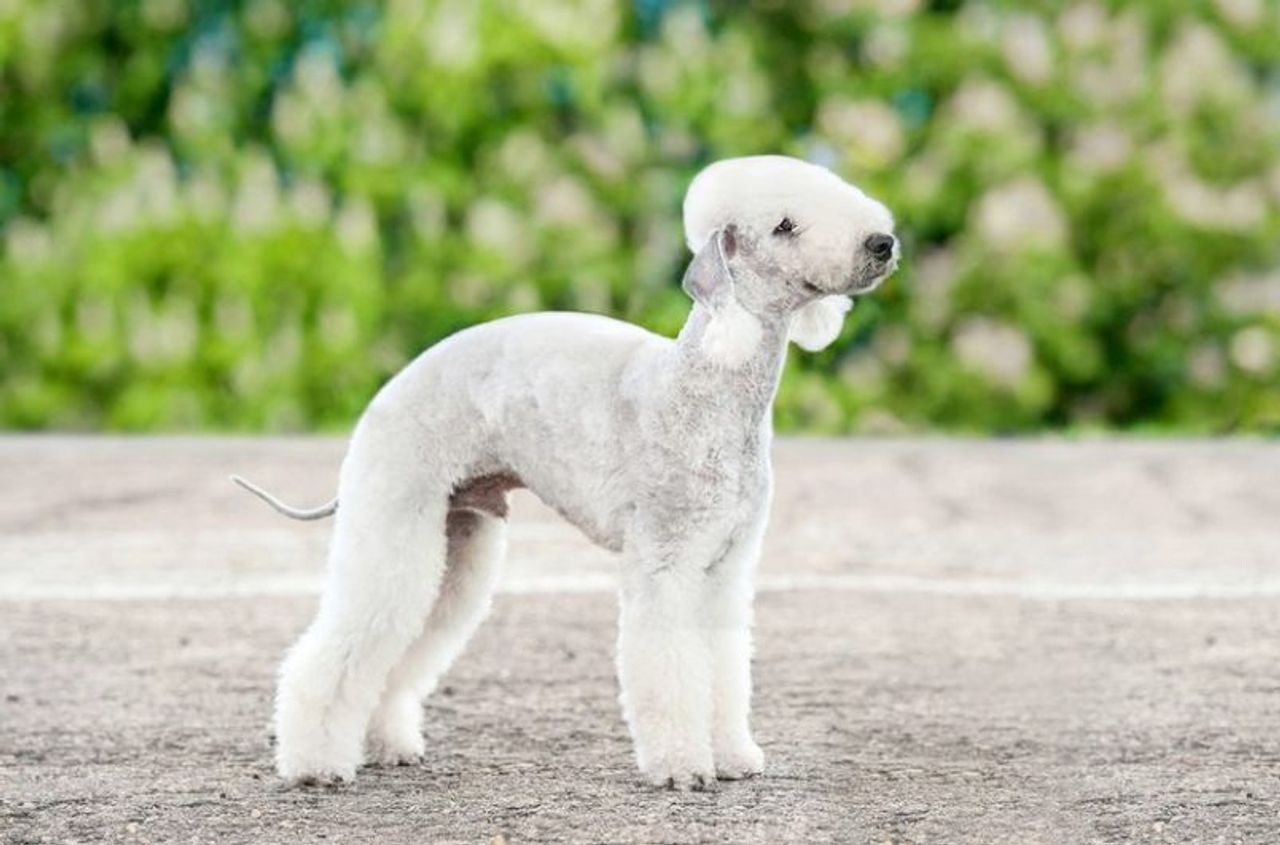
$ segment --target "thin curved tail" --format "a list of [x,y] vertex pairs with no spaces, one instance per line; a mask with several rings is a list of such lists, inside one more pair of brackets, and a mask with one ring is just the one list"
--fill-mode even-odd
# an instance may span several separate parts
[[307,521],[323,519],[333,515],[338,508],[338,500],[335,498],[323,505],[310,509],[301,509],[295,508],[283,502],[275,496],[238,475],[231,475],[230,480],[261,499],[278,512],[292,519]]

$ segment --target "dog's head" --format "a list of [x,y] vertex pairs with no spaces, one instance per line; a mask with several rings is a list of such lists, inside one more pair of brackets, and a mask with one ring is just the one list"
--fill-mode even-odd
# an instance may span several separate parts
[[893,233],[894,219],[886,207],[821,166],[782,156],[754,156],[721,161],[706,167],[692,182],[685,197],[683,215],[687,243],[695,257],[684,277],[684,289],[712,312],[713,321],[720,317],[746,327],[751,319],[788,319],[790,338],[807,350],[821,349],[836,339],[852,296],[872,291],[898,266],[899,244]]

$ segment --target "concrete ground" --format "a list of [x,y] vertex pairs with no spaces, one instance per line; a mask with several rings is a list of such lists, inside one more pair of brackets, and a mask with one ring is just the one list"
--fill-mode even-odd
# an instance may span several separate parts
[[765,776],[700,795],[650,790],[634,771],[613,678],[613,562],[522,493],[514,510],[510,566],[492,616],[427,708],[428,755],[420,767],[363,770],[355,785],[333,789],[286,790],[272,775],[267,727],[274,668],[314,608],[328,528],[283,520],[225,480],[237,470],[301,504],[329,498],[343,446],[335,440],[91,439],[0,437],[0,842],[262,842],[509,843],[877,842],[916,843],[1279,842],[1280,831],[1280,444],[1210,442],[783,441],[776,448],[777,502],[759,578],[756,731],[769,759]]

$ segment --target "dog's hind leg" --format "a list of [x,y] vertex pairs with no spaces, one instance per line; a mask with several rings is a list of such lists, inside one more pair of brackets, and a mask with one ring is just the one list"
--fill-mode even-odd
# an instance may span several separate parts
[[506,520],[500,516],[478,509],[452,509],[448,516],[448,554],[445,574],[438,598],[419,635],[394,668],[369,728],[370,759],[388,765],[412,763],[423,755],[422,701],[434,690],[441,676],[452,664],[489,611],[492,595],[506,547]]
[[287,781],[322,782],[352,778],[362,759],[366,728],[394,666],[417,636],[439,590],[445,566],[448,484],[433,481],[400,450],[386,445],[390,440],[357,431],[338,486],[343,508],[338,512],[330,550],[329,572],[317,617],[288,655],[281,669],[275,712],[277,770]]

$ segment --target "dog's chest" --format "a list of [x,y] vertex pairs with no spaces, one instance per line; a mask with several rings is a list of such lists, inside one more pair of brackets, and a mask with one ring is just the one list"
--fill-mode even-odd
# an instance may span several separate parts
[[743,508],[756,504],[767,490],[769,479],[769,454],[770,433],[767,426],[748,428],[725,425],[720,427],[695,425],[663,449],[662,470],[657,475],[667,501],[690,512],[698,513],[705,522],[734,521]]

